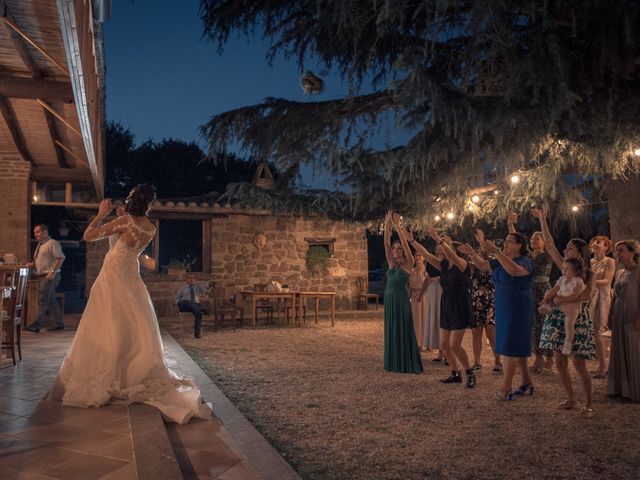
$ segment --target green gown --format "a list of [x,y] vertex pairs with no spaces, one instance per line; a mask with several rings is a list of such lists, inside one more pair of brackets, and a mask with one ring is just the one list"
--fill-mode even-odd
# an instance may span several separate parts
[[399,267],[387,270],[387,281],[384,293],[384,370],[403,373],[421,373],[423,369],[421,358],[414,330],[408,287],[409,273]]

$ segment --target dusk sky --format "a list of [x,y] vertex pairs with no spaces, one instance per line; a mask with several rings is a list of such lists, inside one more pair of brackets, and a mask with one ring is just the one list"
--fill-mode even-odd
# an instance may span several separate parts
[[[201,37],[203,29],[197,0],[176,1],[164,0],[121,0],[112,4],[112,16],[104,25],[105,49],[107,69],[107,119],[120,122],[132,131],[138,144],[150,138],[157,141],[169,137],[202,143],[197,129],[213,115],[236,108],[259,103],[266,97],[272,96],[301,101],[330,99],[346,95],[347,85],[334,75],[325,79],[325,92],[311,97],[303,93],[299,83],[301,74],[294,60],[287,61],[281,55],[270,68],[266,60],[268,42],[258,35],[250,39],[236,34],[225,47],[223,54],[219,55],[214,44]],[[313,64],[306,67],[317,72],[322,69]]]

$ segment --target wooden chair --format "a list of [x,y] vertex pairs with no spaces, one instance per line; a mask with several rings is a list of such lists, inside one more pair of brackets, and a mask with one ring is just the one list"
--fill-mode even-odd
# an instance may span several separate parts
[[[266,313],[266,318],[269,323],[274,323],[274,307],[272,303],[268,300],[258,300],[256,303],[255,313],[254,313],[256,320],[258,317],[258,312],[261,311]],[[255,284],[254,287],[254,291],[261,292],[265,292],[268,284]]]
[[358,277],[356,280],[357,296],[358,294],[357,309],[368,310],[369,299],[375,299],[376,306],[376,310],[378,310],[379,300],[379,294],[369,293],[368,290],[368,281],[367,277]]
[[18,268],[13,277],[13,283],[8,304],[8,308],[4,308],[5,302],[3,302],[2,317],[2,329],[3,339],[0,348],[9,350],[14,365],[16,365],[16,346],[19,360],[22,361],[21,344],[21,331],[25,316],[25,296],[27,283],[29,272],[29,268]]
[[236,301],[237,295],[233,295],[232,297],[227,297],[223,287],[213,286],[210,292],[212,299],[212,313],[214,321],[214,328],[216,323],[225,321],[225,318],[229,317],[234,331],[236,330],[236,316],[239,315],[240,323],[240,327],[242,327],[243,315],[243,309],[241,305],[238,305]]

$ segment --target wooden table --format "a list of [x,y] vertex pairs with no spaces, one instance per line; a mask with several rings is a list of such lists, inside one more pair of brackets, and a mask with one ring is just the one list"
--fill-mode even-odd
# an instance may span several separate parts
[[318,324],[319,303],[320,299],[330,299],[331,303],[331,325],[334,326],[335,322],[335,300],[336,292],[298,292],[299,299],[299,303],[297,315],[297,320],[299,325],[303,314],[302,310],[305,305],[308,298],[315,299],[315,323]]
[[[251,300],[251,314],[252,328],[256,328],[256,305],[259,300],[268,300],[270,299],[285,300],[289,299],[291,301],[292,315],[295,316],[296,308],[296,300],[297,292],[293,291],[287,292],[268,292],[246,291],[241,291],[242,301],[248,298]],[[280,314],[280,307],[278,310],[278,319]],[[283,310],[288,307],[285,304]]]

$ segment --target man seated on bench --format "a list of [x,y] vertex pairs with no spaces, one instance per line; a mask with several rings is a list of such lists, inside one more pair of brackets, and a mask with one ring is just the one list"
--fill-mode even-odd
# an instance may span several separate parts
[[176,294],[176,303],[180,312],[191,312],[194,316],[194,338],[201,338],[201,323],[202,315],[209,315],[209,312],[200,305],[200,295],[206,292],[211,286],[211,282],[206,282],[196,283],[196,276],[190,273],[186,278],[187,284],[179,289]]

